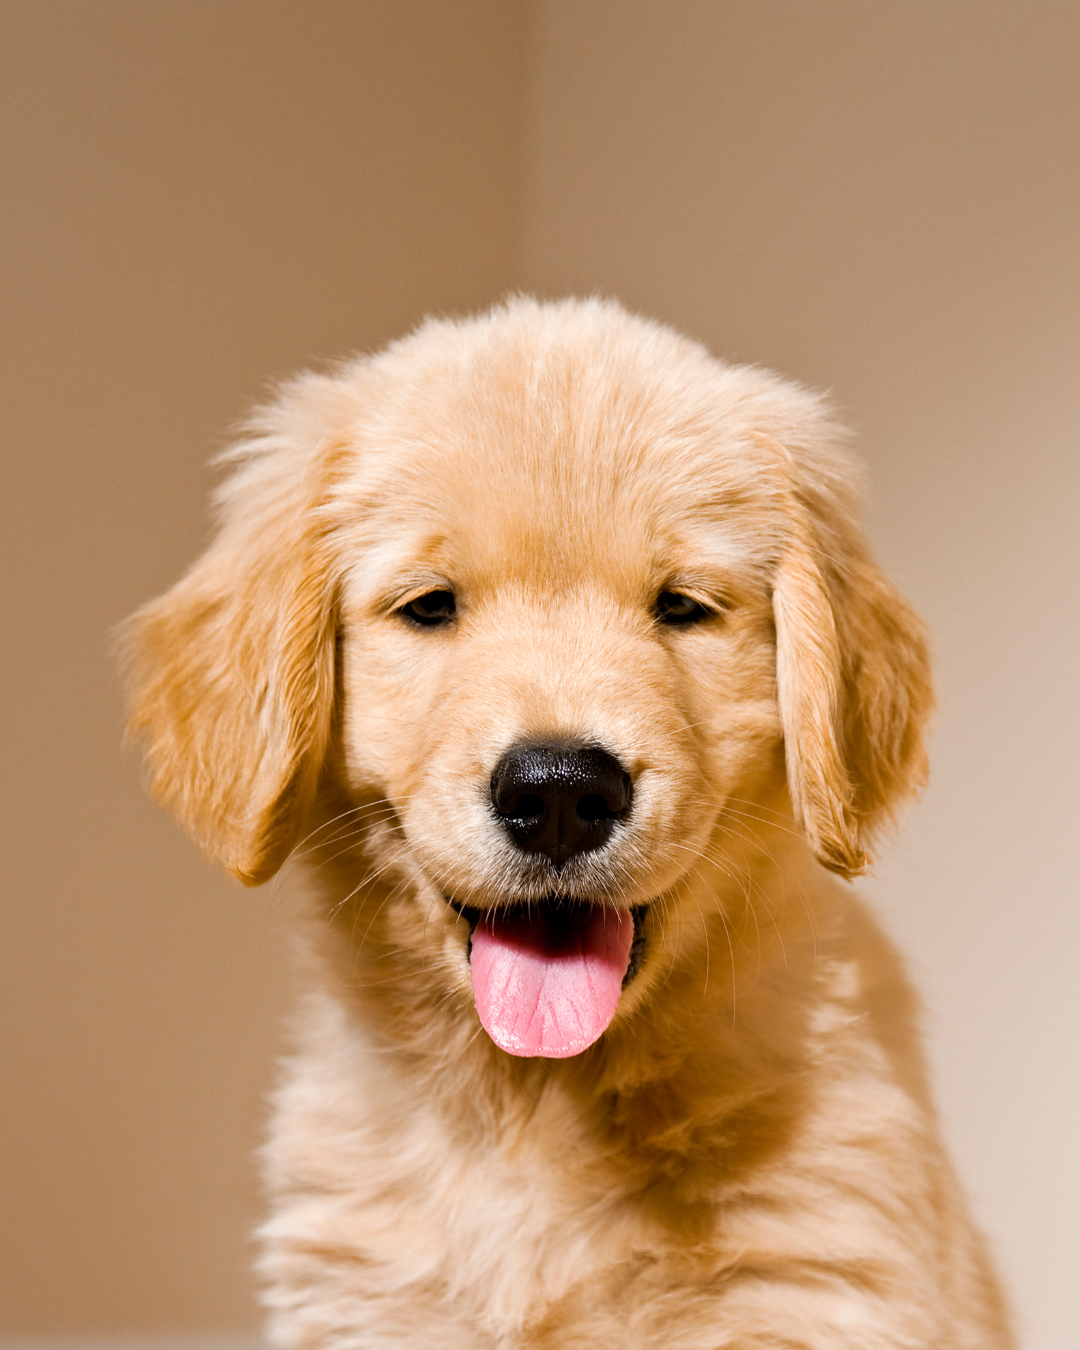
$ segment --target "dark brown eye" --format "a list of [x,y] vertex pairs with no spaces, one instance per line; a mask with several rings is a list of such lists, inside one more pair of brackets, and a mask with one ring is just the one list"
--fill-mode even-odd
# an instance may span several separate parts
[[454,619],[456,612],[455,596],[451,590],[436,590],[415,598],[404,605],[398,612],[411,622],[422,627],[433,627],[443,625]]
[[684,625],[698,622],[711,616],[711,612],[689,596],[676,592],[664,591],[659,594],[655,606],[654,613],[659,622],[672,625]]

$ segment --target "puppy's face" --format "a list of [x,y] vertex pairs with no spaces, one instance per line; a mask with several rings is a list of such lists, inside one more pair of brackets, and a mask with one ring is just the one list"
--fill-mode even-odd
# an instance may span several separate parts
[[[673,445],[669,428],[616,428],[587,445],[573,435],[545,437],[530,408],[514,420],[488,399],[454,426],[398,430],[397,445],[424,445],[424,451],[363,468],[343,494],[358,525],[341,596],[343,756],[353,795],[386,798],[394,813],[371,831],[370,844],[390,858],[403,841],[411,861],[445,904],[485,927],[488,912],[525,909],[553,942],[561,925],[578,937],[582,905],[638,912],[639,937],[645,937],[643,908],[662,895],[670,909],[678,880],[700,868],[723,805],[735,795],[747,806],[783,778],[767,553],[752,526],[767,517],[767,503],[755,501],[695,444]],[[446,939],[461,952],[460,923]]]
[[694,865],[724,801],[735,792],[754,794],[779,765],[774,632],[764,569],[734,510],[728,519],[687,508],[661,461],[619,481],[617,447],[606,448],[610,480],[598,497],[596,461],[580,466],[578,446],[552,445],[546,463],[481,463],[475,436],[467,459],[449,450],[408,466],[396,459],[389,483],[376,482],[358,512],[369,545],[359,544],[341,598],[343,747],[350,786],[384,795],[392,804],[414,857],[432,883],[461,906],[482,909],[560,896],[634,906],[648,902]]
[[[599,961],[610,939],[619,983],[643,985],[659,958],[665,927],[674,941],[685,879],[700,879],[713,862],[718,819],[729,802],[744,816],[784,791],[771,582],[782,529],[774,479],[746,427],[709,428],[704,410],[680,408],[650,391],[658,377],[633,359],[619,381],[582,358],[566,392],[567,362],[556,355],[528,394],[517,351],[490,350],[479,369],[425,372],[440,399],[392,396],[381,406],[378,438],[366,419],[355,430],[333,501],[335,545],[342,567],[339,605],[341,761],[353,803],[371,805],[366,851],[395,878],[410,877],[387,904],[389,913],[414,905],[419,921],[409,938],[433,948],[430,969],[466,978],[478,944],[515,942],[540,964],[568,945]],[[590,1020],[577,988],[559,987],[578,1015],[570,1033],[504,1034],[487,1013],[474,964],[471,978],[485,1024],[504,1048],[566,1054],[606,1023],[602,1011]],[[504,963],[498,979],[519,978]]]
[[858,831],[919,778],[919,724],[929,702],[918,624],[868,561],[850,518],[849,470],[818,400],[770,375],[718,365],[698,348],[609,306],[520,304],[466,325],[432,325],[372,362],[297,384],[268,415],[228,493],[220,541],[189,578],[135,621],[143,694],[134,721],[150,734],[156,788],[245,880],[270,875],[296,838],[319,781],[360,829],[369,868],[358,887],[437,981],[472,985],[482,1023],[505,1050],[550,1056],[578,1053],[609,1025],[624,986],[641,989],[679,926],[658,921],[692,901],[699,918],[717,894],[704,873],[731,867],[724,840],[768,852],[764,820],[787,818],[827,866],[850,872],[862,863]]

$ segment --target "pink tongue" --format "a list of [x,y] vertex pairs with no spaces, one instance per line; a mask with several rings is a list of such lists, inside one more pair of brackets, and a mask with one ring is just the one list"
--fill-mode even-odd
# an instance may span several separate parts
[[471,973],[475,1003],[481,1023],[498,1046],[514,1056],[562,1058],[578,1054],[598,1039],[610,1023],[618,1003],[633,941],[633,921],[628,910],[582,905],[560,914],[542,906],[492,914],[478,923],[471,941]]

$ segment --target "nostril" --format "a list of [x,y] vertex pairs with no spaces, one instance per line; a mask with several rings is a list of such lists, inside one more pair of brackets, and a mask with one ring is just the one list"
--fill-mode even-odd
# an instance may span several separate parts
[[544,801],[539,796],[532,794],[523,794],[508,808],[498,807],[500,813],[514,819],[528,819],[539,816],[545,811]]
[[535,785],[527,779],[523,782],[520,776],[504,763],[500,763],[490,781],[490,799],[495,810],[502,817],[508,820],[524,820],[543,814],[546,808],[543,798],[534,791],[527,790]]
[[621,808],[611,809],[608,803],[602,795],[593,793],[582,797],[576,805],[576,813],[584,821],[600,821],[609,819],[618,814]]

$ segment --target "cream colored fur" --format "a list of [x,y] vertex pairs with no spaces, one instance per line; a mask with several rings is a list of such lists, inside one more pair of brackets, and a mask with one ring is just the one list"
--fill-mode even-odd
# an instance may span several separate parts
[[[277,1346],[496,1350],[588,1347],[689,1350],[988,1350],[1012,1345],[1000,1296],[939,1141],[915,1032],[912,996],[894,953],[844,880],[863,869],[876,833],[924,778],[923,730],[932,701],[923,628],[865,552],[844,436],[819,398],[768,373],[720,364],[695,345],[607,303],[515,301],[473,321],[431,322],[381,355],[293,381],[255,421],[221,498],[218,540],[188,576],[130,623],[134,728],[145,738],[153,787],[212,855],[248,883],[267,880],[294,848],[313,865],[305,999],[264,1158],[271,1203],[260,1263]],[[444,897],[482,909],[545,891],[499,828],[486,799],[493,764],[510,744],[537,737],[603,745],[634,775],[634,812],[609,846],[576,859],[567,884],[595,903],[649,904],[645,959],[600,1042],[567,1061],[523,1060],[500,1052],[479,1026],[470,991],[466,924]],[[720,609],[715,619],[681,628],[658,626],[652,610],[660,590],[678,590]],[[422,631],[401,619],[401,605],[437,587],[455,590],[458,620]]]

